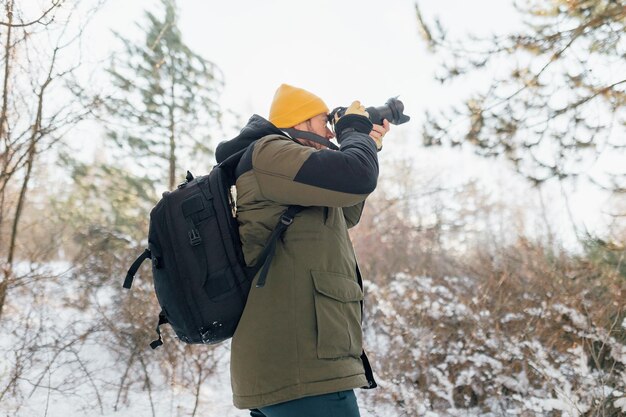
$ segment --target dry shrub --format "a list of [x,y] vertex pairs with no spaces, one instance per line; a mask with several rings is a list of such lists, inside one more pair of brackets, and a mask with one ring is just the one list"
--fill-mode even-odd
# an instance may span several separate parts
[[496,255],[476,249],[456,261],[456,275],[437,277],[433,275],[388,274],[389,278],[367,283],[366,343],[383,389],[363,399],[372,407],[380,410],[380,404],[392,404],[398,415],[423,415],[428,410],[471,409],[479,415],[493,413],[497,416],[509,409],[524,415],[559,413],[586,416],[618,416],[620,412],[613,403],[626,389],[626,354],[623,295],[626,290],[626,278],[584,257],[551,250],[541,243],[519,238],[517,244],[502,248]]
[[[516,244],[502,249],[496,258],[477,249],[466,257],[463,267],[465,274],[475,279],[478,285],[479,301],[477,307],[488,310],[497,317],[501,317],[514,307],[520,310],[534,309],[545,310],[554,305],[564,305],[577,311],[583,316],[587,326],[597,326],[615,334],[619,333],[619,328],[624,317],[624,294],[626,294],[626,276],[602,261],[596,261],[589,257],[589,253],[581,255],[573,255],[563,251],[556,252],[540,242],[534,242],[521,237]],[[582,322],[572,324],[572,318],[564,313],[557,322],[545,320],[539,315],[533,320],[508,327],[508,331],[513,330],[517,333],[539,335],[546,344],[563,351],[571,346],[569,338],[561,332],[563,324],[583,325]]]
[[[363,395],[361,401],[373,416],[385,409],[385,416],[424,415],[430,410],[443,410],[450,415],[503,415],[509,412],[525,415],[620,416],[616,401],[626,390],[626,352],[625,319],[626,269],[624,262],[626,233],[608,242],[589,238],[582,253],[572,253],[560,248],[554,239],[524,236],[524,209],[513,207],[508,229],[493,223],[502,207],[488,198],[481,198],[481,189],[470,182],[457,189],[445,189],[409,175],[397,177],[405,181],[408,176],[414,183],[387,187],[369,199],[359,226],[351,232],[365,280],[366,299],[365,324],[366,345],[382,389]],[[479,204],[464,203],[471,197]],[[475,228],[477,222],[487,227]]]

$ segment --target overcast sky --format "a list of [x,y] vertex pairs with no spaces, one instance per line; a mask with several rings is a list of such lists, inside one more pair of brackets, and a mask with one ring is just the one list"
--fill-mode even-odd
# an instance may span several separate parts
[[[273,0],[202,1],[194,0],[179,0],[180,18],[179,24],[185,41],[194,51],[217,64],[226,76],[221,106],[244,115],[256,113],[266,117],[275,90],[283,82],[308,89],[323,98],[331,108],[359,99],[366,105],[381,105],[390,97],[399,95],[415,120],[411,130],[414,134],[424,108],[449,101],[440,93],[441,87],[433,83],[434,60],[418,37],[414,0],[317,0],[313,1]],[[478,0],[471,2],[459,0],[440,0],[436,3],[424,1],[423,12],[430,16],[437,14],[456,34],[467,30],[483,33],[503,29],[515,19],[508,2]],[[104,52],[111,40],[104,32],[107,26],[125,34],[132,33],[134,22],[141,21],[145,9],[161,8],[156,0],[109,0],[97,21],[99,25],[90,32],[91,42]]]
[[[323,98],[330,108],[348,104],[357,98],[365,105],[381,105],[390,97],[399,95],[413,121],[394,129],[385,139],[384,158],[413,155],[417,164],[445,166],[443,171],[453,182],[473,175],[485,178],[514,178],[502,172],[503,166],[472,157],[469,149],[465,152],[425,149],[420,144],[421,123],[425,109],[432,110],[463,97],[472,85],[441,86],[432,79],[437,63],[419,37],[413,0],[323,0],[307,1],[285,0],[257,0],[215,1],[179,0],[180,25],[184,41],[196,52],[215,63],[223,71],[225,84],[221,101],[222,109],[235,112],[243,123],[253,113],[267,117],[274,91],[283,82],[307,89]],[[422,0],[420,4],[423,15],[429,21],[436,15],[453,35],[501,33],[519,25],[519,20],[509,1],[481,0],[439,0],[435,2]],[[96,56],[105,57],[115,45],[110,34],[111,28],[131,37],[135,34],[134,22],[142,22],[144,10],[160,11],[159,2],[154,0],[109,0],[88,32],[89,50]],[[597,191],[588,188],[570,197],[577,219],[592,227],[605,200]],[[565,214],[562,204],[554,216],[564,220]],[[561,228],[566,229],[570,227],[565,220]],[[549,195],[552,202],[559,196]]]
[[[420,129],[424,112],[458,100],[464,93],[464,85],[442,86],[433,80],[436,62],[419,38],[414,0],[319,0],[311,1],[277,0],[200,1],[196,0],[179,0],[180,25],[184,41],[196,52],[215,63],[223,71],[225,84],[220,103],[223,110],[233,111],[240,118],[233,124],[238,128],[254,113],[267,117],[274,93],[280,84],[286,83],[307,89],[321,97],[331,109],[342,105],[347,106],[356,98],[367,106],[383,105],[390,97],[397,96],[405,103],[405,112],[413,118],[410,123],[393,128],[392,133],[386,137],[385,157],[412,154],[430,155],[436,153],[421,148]],[[468,31],[485,34],[510,28],[517,18],[509,2],[489,0],[440,0],[436,2],[424,2],[423,13],[428,17],[438,16],[453,33],[462,34]],[[128,37],[138,36],[134,23],[142,21],[145,10],[161,11],[159,0],[108,0],[89,31],[87,44],[93,56],[104,57],[119,43],[111,37],[111,28]],[[456,152],[444,152],[447,157],[454,158]]]

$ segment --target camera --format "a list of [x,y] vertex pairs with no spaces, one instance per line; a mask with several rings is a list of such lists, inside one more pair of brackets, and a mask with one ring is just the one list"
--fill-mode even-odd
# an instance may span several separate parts
[[[383,106],[373,107],[367,107],[366,110],[368,112],[370,121],[374,124],[382,125],[385,118],[392,124],[397,125],[405,123],[410,120],[410,116],[403,114],[405,104],[396,97],[392,97]],[[345,107],[337,107],[329,114],[328,119],[331,124],[334,124],[336,115],[340,117],[344,115],[347,108]]]

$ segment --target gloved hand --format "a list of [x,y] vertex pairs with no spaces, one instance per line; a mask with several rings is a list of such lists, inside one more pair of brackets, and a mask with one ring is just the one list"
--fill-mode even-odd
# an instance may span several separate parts
[[374,124],[372,129],[369,135],[376,143],[377,149],[379,152],[382,148],[382,141],[384,136],[390,129],[390,124],[385,118],[382,125]]
[[342,117],[350,114],[355,114],[364,116],[369,118],[369,115],[365,108],[360,102],[361,101],[356,100],[347,108],[343,115],[344,116],[340,116],[337,114],[335,114],[335,118],[334,123],[335,123]]
[[369,120],[369,116],[363,105],[358,101],[354,101],[346,110],[343,116],[339,117],[335,114],[335,120],[334,127],[338,142],[341,143],[343,134],[353,130],[366,134],[370,134],[373,126],[372,122]]

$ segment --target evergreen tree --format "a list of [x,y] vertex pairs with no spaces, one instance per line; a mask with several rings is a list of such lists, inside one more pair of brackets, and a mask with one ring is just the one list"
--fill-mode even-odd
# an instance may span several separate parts
[[222,85],[221,76],[216,66],[191,50],[183,41],[178,24],[177,10],[173,0],[160,0],[164,10],[162,18],[147,11],[145,26],[138,25],[144,38],[142,42],[135,42],[116,33],[124,46],[124,50],[114,58],[108,71],[112,77],[115,90],[104,102],[108,115],[114,116],[114,122],[106,125],[108,135],[126,156],[131,156],[133,165],[149,168],[158,168],[160,173],[168,172],[163,178],[171,190],[182,177],[178,170],[179,164],[189,169],[190,161],[200,161],[206,168],[208,159],[212,154],[210,135],[211,128],[219,126],[220,111],[217,99]]
[[428,115],[424,130],[424,140],[427,145],[470,145],[482,156],[503,156],[513,163],[517,171],[537,185],[549,179],[583,176],[614,193],[626,193],[626,171],[624,164],[615,163],[602,167],[602,162],[611,159],[614,163],[626,155],[626,64],[626,7],[623,0],[552,0],[548,1],[515,2],[515,6],[523,22],[523,27],[507,33],[485,37],[467,36],[462,40],[451,39],[441,23],[428,24],[417,8],[417,19],[421,26],[423,37],[442,62],[436,77],[442,82],[485,71],[489,72],[491,83],[476,84],[472,95],[438,116]]

